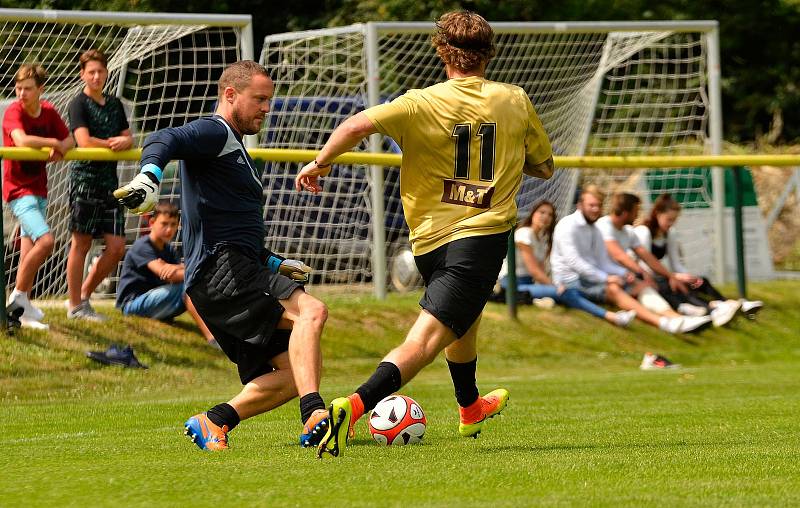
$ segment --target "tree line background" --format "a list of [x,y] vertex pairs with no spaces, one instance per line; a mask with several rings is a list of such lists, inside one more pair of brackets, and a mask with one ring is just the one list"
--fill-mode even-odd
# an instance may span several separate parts
[[785,144],[800,142],[800,4],[800,0],[660,0],[563,0],[559,2],[544,0],[467,0],[463,1],[441,0],[295,0],[288,2],[266,2],[262,0],[133,0],[0,0],[0,7],[41,9],[252,14],[257,56],[265,34],[320,28],[370,21],[432,21],[445,11],[469,8],[491,21],[564,21],[689,20],[712,19],[720,22],[720,33],[724,131],[726,140],[737,143]]

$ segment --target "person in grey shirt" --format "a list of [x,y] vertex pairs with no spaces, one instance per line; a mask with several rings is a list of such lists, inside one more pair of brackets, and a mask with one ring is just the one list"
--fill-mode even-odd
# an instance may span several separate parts
[[[627,292],[638,299],[643,306],[654,313],[669,317],[681,317],[657,291],[655,281],[650,273],[655,273],[669,280],[670,287],[679,287],[682,283],[648,251],[643,248],[631,226],[638,215],[641,201],[639,197],[631,193],[618,192],[611,197],[611,210],[609,214],[599,219],[596,224],[603,238],[609,256],[614,263],[634,274],[639,280],[627,287]],[[711,317],[690,314],[683,317],[682,331],[694,331],[711,323]],[[638,257],[650,270],[645,270],[632,256]]]
[[560,220],[555,228],[551,256],[551,267],[554,284],[577,289],[595,303],[610,303],[622,309],[636,311],[637,318],[670,333],[682,333],[686,331],[683,318],[664,316],[648,310],[627,292],[626,288],[642,283],[634,274],[612,261],[609,256],[600,230],[596,227],[595,222],[600,218],[604,196],[596,186],[590,185],[582,190],[576,211]]

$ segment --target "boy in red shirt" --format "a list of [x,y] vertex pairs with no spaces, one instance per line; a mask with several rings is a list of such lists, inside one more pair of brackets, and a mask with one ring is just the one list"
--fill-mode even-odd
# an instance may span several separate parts
[[74,141],[66,125],[52,104],[41,99],[46,73],[42,66],[33,64],[22,64],[15,76],[15,92],[18,100],[10,105],[5,112],[2,125],[4,146],[11,146],[35,148],[50,148],[48,161],[18,161],[6,159],[4,163],[3,180],[3,197],[20,223],[21,247],[15,287],[9,298],[8,305],[16,303],[25,309],[21,319],[23,326],[38,328],[48,328],[40,322],[44,314],[30,302],[29,295],[36,273],[41,265],[53,250],[54,238],[46,221],[47,189],[46,163],[61,160],[66,152],[74,146]]

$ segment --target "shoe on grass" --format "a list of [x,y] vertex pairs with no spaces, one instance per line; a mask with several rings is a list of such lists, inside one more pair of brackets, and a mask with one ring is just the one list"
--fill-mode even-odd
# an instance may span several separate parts
[[712,324],[712,318],[709,316],[686,316],[682,318],[682,324],[680,328],[681,333],[695,332],[703,329]]
[[677,307],[677,312],[686,316],[704,316],[708,314],[708,310],[704,307],[699,306],[686,303],[682,303]]
[[83,300],[79,305],[67,311],[67,319],[79,319],[97,322],[102,322],[106,321],[106,317],[96,312],[88,300]]
[[679,368],[681,364],[675,364],[663,356],[647,352],[644,356],[640,368],[642,370],[653,370],[670,369]]
[[27,328],[39,330],[49,330],[49,325],[41,322],[41,321],[34,319],[27,318],[24,313],[19,319],[20,323],[23,328]]
[[726,302],[722,302],[713,309],[710,314],[714,327],[719,327],[723,326],[732,320],[735,316],[739,308],[739,305],[731,305]]
[[[506,407],[510,393],[505,389],[500,388],[492,391],[484,396],[479,398],[473,406],[466,408],[459,407],[460,418],[459,429],[460,436],[477,438],[483,428],[484,423],[489,419],[499,414]],[[475,404],[479,404],[480,410],[477,417],[470,417]]]
[[350,400],[345,397],[340,397],[333,400],[328,410],[329,420],[326,432],[320,441],[317,450],[317,457],[322,458],[328,455],[335,457],[339,457],[343,456],[348,442],[349,426],[352,413],[352,406]]
[[207,413],[200,413],[190,418],[184,423],[185,435],[202,450],[213,451],[218,451],[228,449],[228,426],[224,424],[221,428],[215,424],[208,418]]
[[319,445],[320,441],[326,433],[329,423],[328,411],[323,409],[318,409],[309,417],[304,426],[299,439],[301,447],[315,447]]
[[614,319],[616,325],[624,328],[629,326],[632,321],[636,318],[637,314],[636,310],[621,310],[614,313]]
[[747,315],[748,317],[752,316],[762,309],[764,305],[762,301],[752,301],[744,299],[740,299],[739,301],[741,305],[741,311]]
[[87,357],[100,363],[106,365],[116,365],[128,368],[136,368],[147,369],[148,367],[140,362],[135,355],[131,346],[129,345],[123,348],[113,343],[106,351],[90,351],[86,353]]

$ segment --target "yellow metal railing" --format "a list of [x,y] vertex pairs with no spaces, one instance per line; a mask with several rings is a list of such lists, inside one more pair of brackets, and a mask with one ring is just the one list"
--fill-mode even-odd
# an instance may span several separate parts
[[[651,168],[713,166],[728,167],[733,166],[759,166],[763,165],[782,166],[800,166],[800,154],[756,154],[752,155],[733,155],[623,156],[554,156],[556,167],[575,168]],[[132,161],[139,160],[141,153],[140,148],[117,152],[103,148],[71,149],[65,156],[65,160],[121,160]],[[272,149],[257,148],[248,150],[254,159],[282,162],[294,162],[301,163],[313,160],[318,150]],[[399,166],[402,158],[400,154],[358,152],[348,152],[336,158],[335,162],[342,164],[358,164],[388,166]],[[11,147],[0,147],[0,158],[7,158],[17,160],[46,160],[49,150]]]

